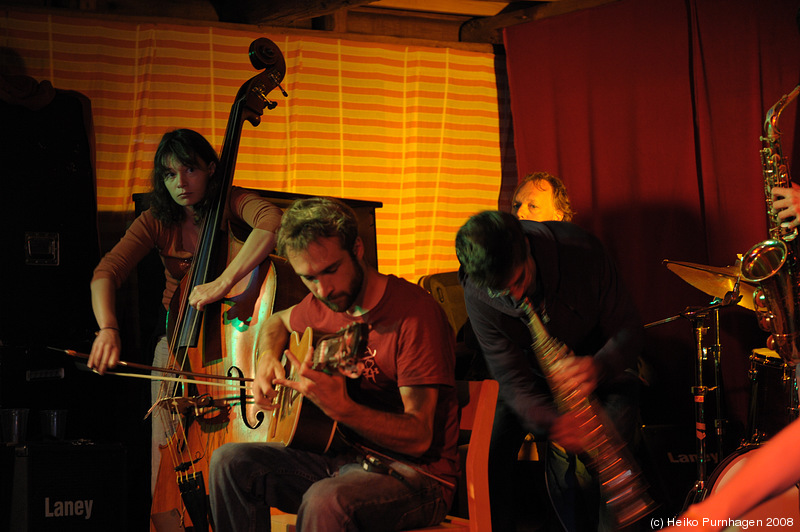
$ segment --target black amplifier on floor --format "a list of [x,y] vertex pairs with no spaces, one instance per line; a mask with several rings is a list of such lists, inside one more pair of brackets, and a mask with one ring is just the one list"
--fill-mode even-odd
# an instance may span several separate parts
[[126,503],[127,497],[125,467],[125,450],[121,444],[96,444],[83,441],[21,444],[13,448],[13,469],[10,511],[1,518],[10,519],[8,528],[11,532],[78,531],[95,531],[124,530],[126,526]]

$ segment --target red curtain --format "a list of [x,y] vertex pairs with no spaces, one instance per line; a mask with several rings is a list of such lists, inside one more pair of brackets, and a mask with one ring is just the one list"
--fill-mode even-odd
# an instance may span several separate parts
[[[695,331],[704,332],[704,345],[714,344],[713,328],[705,332],[684,316],[663,325],[654,325],[693,306],[708,306],[712,297],[677,277],[664,266],[663,259],[717,266],[731,265],[754,244],[766,238],[766,212],[759,149],[765,111],[800,81],[800,38],[795,18],[800,3],[796,0],[623,0],[603,6],[508,28],[504,35],[519,177],[536,170],[548,170],[564,179],[577,214],[575,222],[599,236],[611,251],[636,298],[649,332],[645,359],[653,371],[643,407],[644,423],[694,423],[690,388],[693,383],[696,352]],[[746,422],[749,387],[747,368],[752,349],[762,347],[766,334],[758,329],[754,314],[739,307],[720,310],[722,369],[732,430]],[[793,104],[782,114],[781,125],[784,156],[792,153],[797,107]]]

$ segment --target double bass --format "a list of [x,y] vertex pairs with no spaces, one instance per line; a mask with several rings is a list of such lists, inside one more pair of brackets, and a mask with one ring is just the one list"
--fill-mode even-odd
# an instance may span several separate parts
[[[268,98],[270,92],[279,87],[287,69],[280,49],[268,38],[258,38],[249,47],[249,57],[254,69],[263,70],[240,87],[232,107],[220,156],[221,188],[201,226],[194,260],[171,304],[167,329],[170,358],[169,370],[177,376],[163,381],[158,399],[151,410],[163,408],[162,418],[168,419],[165,429],[167,444],[161,448],[161,462],[151,510],[151,529],[157,532],[188,529],[205,532],[209,530],[206,482],[211,454],[219,445],[234,441],[265,441],[267,424],[250,400],[245,386],[254,372],[256,359],[255,345],[258,327],[272,312],[277,286],[276,268],[283,267],[277,257],[270,257],[237,283],[224,299],[199,311],[187,304],[193,288],[216,278],[241,246],[243,239],[228,223],[229,192],[233,177],[242,130],[245,120],[255,127],[259,126],[264,109],[273,110],[278,104]],[[182,376],[208,375],[208,380],[200,378],[186,379]]]

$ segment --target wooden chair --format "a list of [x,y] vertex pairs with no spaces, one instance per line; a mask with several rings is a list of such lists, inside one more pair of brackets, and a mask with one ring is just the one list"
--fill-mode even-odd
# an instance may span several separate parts
[[[439,525],[420,529],[416,531],[459,530],[474,532],[491,532],[491,514],[488,483],[488,458],[491,435],[499,387],[497,381],[491,380],[482,381],[457,381],[460,415],[460,427],[462,432],[470,432],[462,481],[455,495],[461,501],[466,501],[469,518],[449,516]],[[271,518],[273,532],[295,532],[295,524],[296,516],[292,514],[274,513]]]
[[458,272],[454,271],[426,275],[419,278],[417,284],[430,293],[443,309],[447,316],[449,322],[455,333],[459,332],[468,319],[464,298],[464,291],[458,279]]

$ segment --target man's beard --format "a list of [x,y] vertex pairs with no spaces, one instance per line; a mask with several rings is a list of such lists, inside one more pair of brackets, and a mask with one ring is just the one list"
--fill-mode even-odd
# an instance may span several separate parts
[[354,270],[354,276],[347,292],[335,294],[332,295],[336,298],[345,296],[345,303],[340,305],[326,298],[317,298],[334,312],[344,312],[352,307],[361,291],[364,280],[364,272],[358,261],[353,258]]

